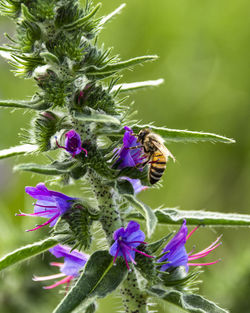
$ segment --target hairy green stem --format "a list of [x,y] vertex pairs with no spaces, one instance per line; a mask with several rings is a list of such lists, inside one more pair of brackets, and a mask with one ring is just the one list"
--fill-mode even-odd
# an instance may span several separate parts
[[[101,216],[100,221],[105,232],[109,245],[113,244],[113,232],[117,229],[123,226],[123,223],[121,217],[117,208],[116,201],[117,195],[115,190],[104,182],[102,178],[92,169],[88,169],[88,176],[99,205],[99,208],[101,212]],[[137,277],[134,271],[129,271],[127,277],[124,281],[121,288],[121,293],[125,310],[125,312],[130,313],[147,313],[147,294],[146,294],[140,290]]]
[[126,313],[144,313],[148,312],[147,307],[147,299],[148,295],[140,290],[138,282],[138,279],[134,270],[129,272],[125,281],[124,281],[120,290],[122,295],[123,303],[125,310]]

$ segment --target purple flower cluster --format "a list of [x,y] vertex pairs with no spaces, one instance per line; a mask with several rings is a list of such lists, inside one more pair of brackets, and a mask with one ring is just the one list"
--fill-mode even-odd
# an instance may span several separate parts
[[133,134],[133,130],[127,126],[124,127],[125,133],[123,139],[123,144],[121,148],[116,150],[115,152],[115,156],[116,160],[114,164],[114,166],[118,168],[118,169],[122,169],[128,167],[140,167],[143,163],[145,160],[144,152],[143,149],[137,139]]
[[135,254],[136,252],[148,257],[152,258],[154,256],[151,256],[135,248],[141,244],[146,244],[146,242],[144,242],[145,238],[145,234],[140,230],[140,226],[137,222],[133,221],[130,221],[125,229],[122,227],[118,229],[114,232],[113,237],[115,241],[111,247],[110,250],[110,254],[115,257],[114,258],[114,264],[116,260],[118,256],[119,256],[123,257],[126,263],[127,268],[129,269],[128,261],[129,262],[133,262],[131,263],[136,264],[135,260]]
[[53,275],[45,276],[39,277],[41,276],[34,276],[33,281],[45,281],[60,278],[64,278],[49,286],[44,287],[44,289],[51,289],[63,284],[69,284],[74,278],[79,276],[79,272],[85,265],[89,258],[89,255],[80,252],[76,250],[72,251],[70,247],[60,244],[48,250],[57,258],[64,258],[64,263],[54,262],[50,263],[51,266],[55,266],[59,267],[61,273]]
[[72,157],[74,157],[79,154],[83,151],[85,152],[85,156],[87,156],[87,150],[83,148],[82,147],[82,143],[80,135],[74,130],[73,129],[64,134],[66,138],[65,141],[65,146],[62,146],[56,141],[58,147],[64,149],[72,155]]
[[186,220],[184,220],[183,223],[178,232],[169,242],[163,250],[163,253],[167,253],[159,259],[158,262],[162,262],[167,261],[167,263],[161,266],[161,271],[167,271],[172,268],[175,268],[180,266],[184,266],[187,273],[189,270],[189,266],[200,266],[211,265],[220,261],[218,260],[208,263],[190,263],[190,261],[205,257],[220,245],[222,242],[218,243],[221,237],[221,236],[216,239],[210,246],[203,250],[197,253],[193,254],[193,251],[187,254],[185,246],[186,242],[190,237],[197,229],[199,227],[195,227],[188,235],[188,230],[186,224]]
[[34,213],[29,214],[21,213],[15,215],[22,216],[38,216],[49,219],[44,223],[39,225],[34,228],[26,231],[33,231],[38,229],[46,225],[50,224],[50,227],[54,226],[57,222],[58,218],[68,211],[71,207],[73,202],[76,198],[69,197],[59,192],[54,191],[47,189],[44,183],[40,183],[35,187],[26,187],[25,190],[30,196],[37,200],[34,206]]

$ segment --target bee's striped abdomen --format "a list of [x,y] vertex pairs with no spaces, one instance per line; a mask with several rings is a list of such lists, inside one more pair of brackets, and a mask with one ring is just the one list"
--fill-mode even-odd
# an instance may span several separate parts
[[158,151],[153,154],[150,163],[151,161],[151,164],[149,172],[149,179],[151,184],[154,184],[159,181],[163,174],[166,168],[166,157],[160,152]]

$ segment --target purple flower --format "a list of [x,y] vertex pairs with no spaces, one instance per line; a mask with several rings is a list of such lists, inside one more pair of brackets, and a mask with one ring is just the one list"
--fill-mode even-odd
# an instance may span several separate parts
[[[125,125],[124,130],[125,128],[125,133],[123,139],[123,146],[115,151],[115,156],[116,160],[113,166],[119,168],[117,169],[122,169],[128,167],[137,167],[141,165],[142,165],[145,160],[144,151],[137,139],[133,134],[133,133],[132,129]],[[137,148],[131,149],[134,147],[139,147]]]
[[51,289],[65,283],[69,284],[74,278],[79,276],[79,272],[85,265],[88,260],[89,255],[80,252],[76,250],[72,251],[70,247],[60,244],[48,250],[57,258],[64,257],[64,263],[53,262],[49,265],[59,267],[61,273],[53,275],[40,277],[34,275],[33,281],[42,281],[54,279],[63,277],[63,279],[56,282],[56,283],[46,287],[42,287],[45,289]]
[[135,195],[136,194],[137,194],[144,190],[148,189],[148,186],[143,186],[141,183],[140,179],[134,179],[127,177],[123,176],[125,177],[120,177],[120,179],[129,181],[133,187]]
[[72,129],[65,134],[66,139],[65,140],[65,146],[60,146],[56,139],[57,146],[64,149],[71,154],[73,158],[74,156],[80,154],[82,150],[83,151],[85,152],[85,156],[87,156],[87,150],[83,148],[82,147],[82,143],[80,135],[74,130]]
[[199,226],[195,227],[188,235],[188,230],[186,224],[186,220],[184,220],[183,223],[178,232],[169,242],[163,250],[163,253],[167,253],[159,259],[158,262],[162,262],[166,261],[169,262],[161,267],[161,271],[165,271],[171,268],[175,268],[183,265],[188,273],[189,266],[194,266],[211,265],[220,261],[218,260],[208,263],[190,263],[190,261],[205,257],[207,255],[219,246],[222,242],[218,243],[219,239],[220,241],[221,236],[216,239],[210,246],[203,250],[197,253],[193,254],[192,255],[193,251],[187,254],[185,247],[186,242],[190,237],[198,228]]
[[129,262],[133,262],[131,263],[136,264],[135,260],[135,252],[137,252],[148,257],[153,257],[135,248],[141,244],[146,244],[146,242],[144,242],[145,236],[145,234],[140,229],[140,225],[134,221],[130,221],[125,229],[122,227],[118,229],[114,232],[113,237],[115,241],[111,247],[110,250],[110,254],[115,257],[114,258],[114,264],[118,256],[122,256],[125,260],[127,268],[129,269],[128,261]]
[[25,190],[30,196],[37,200],[34,206],[34,213],[30,214],[26,214],[21,212],[21,214],[15,214],[21,216],[40,216],[48,219],[44,224],[39,225],[34,228],[26,231],[33,231],[38,229],[50,223],[50,227],[55,225],[59,217],[63,215],[66,211],[70,209],[73,200],[77,198],[72,198],[65,195],[59,192],[53,191],[47,189],[44,183],[40,183],[35,187],[26,187]]

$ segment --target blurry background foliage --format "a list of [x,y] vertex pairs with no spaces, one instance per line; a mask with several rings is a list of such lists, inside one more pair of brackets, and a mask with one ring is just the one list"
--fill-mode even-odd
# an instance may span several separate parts
[[[106,47],[114,46],[114,54],[119,53],[123,59],[146,54],[158,54],[160,59],[143,67],[136,67],[133,72],[124,72],[124,82],[130,82],[151,79],[164,78],[166,83],[157,88],[131,94],[139,117],[144,122],[154,121],[156,125],[182,129],[210,131],[236,139],[237,143],[233,145],[203,143],[197,144],[172,144],[167,146],[177,159],[177,163],[169,162],[162,188],[145,191],[139,197],[154,208],[163,205],[167,207],[179,206],[186,210],[208,209],[212,211],[249,213],[250,162],[249,137],[249,108],[250,60],[249,56],[250,42],[250,0],[212,0],[208,1],[192,0],[127,0],[127,5],[122,14],[106,27],[99,39]],[[237,229],[201,228],[189,242],[189,250],[195,243],[197,251],[211,243],[219,234],[223,233],[223,245],[213,253],[209,259],[213,260],[222,257],[222,262],[210,267],[206,267],[200,292],[212,300],[235,313],[249,312],[250,302],[250,264],[249,229]],[[11,159],[0,161],[0,207],[0,254],[2,255],[24,244],[30,243],[45,237],[48,232],[48,228],[30,234],[24,231],[36,223],[34,219],[13,216],[20,209],[28,211],[32,209],[32,201],[24,192],[25,185],[34,185],[43,178],[26,173],[13,174],[12,169],[15,161]],[[46,275],[54,273],[48,264],[52,258],[46,253],[18,266],[13,267],[1,274],[0,295],[0,313],[50,313],[62,296],[57,289],[50,291],[42,290],[42,284],[31,281],[33,274]],[[15,78],[10,71],[10,66],[0,59],[0,99],[25,99],[35,91],[34,81]],[[22,127],[28,127],[30,113],[23,114],[18,110],[12,115],[9,109],[0,109],[1,150],[19,143],[18,134]],[[111,296],[101,302],[98,311],[104,313],[121,309],[119,298]],[[1,43],[7,42],[2,33],[14,34],[15,30],[12,23],[6,18],[0,17]],[[108,13],[122,3],[121,1],[102,0],[101,14]],[[179,312],[173,306],[169,307],[158,304],[158,312]],[[156,237],[169,232],[172,228],[159,226]],[[71,186],[63,189],[71,195],[80,195]],[[44,164],[48,161],[43,157]]]

